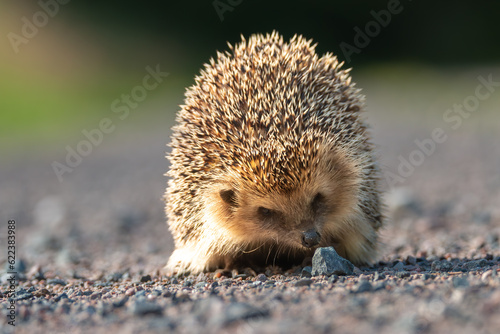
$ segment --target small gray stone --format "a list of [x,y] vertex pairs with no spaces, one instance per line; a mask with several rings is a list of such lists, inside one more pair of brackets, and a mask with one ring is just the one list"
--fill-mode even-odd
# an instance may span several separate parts
[[207,282],[200,282],[196,284],[195,283],[195,288],[201,288],[201,289],[206,287],[208,284]]
[[245,274],[237,274],[233,276],[234,279],[241,278],[243,279],[241,280],[244,280],[249,276]]
[[463,268],[467,270],[475,270],[488,266],[488,261],[484,259],[479,259],[481,260],[477,260],[466,262],[468,263],[463,264]]
[[312,284],[313,282],[313,280],[308,278],[304,278],[299,280],[294,283],[294,286],[299,287],[304,286],[308,286]]
[[330,276],[328,280],[329,283],[334,283],[338,281],[339,279],[338,275],[333,274],[333,275]]
[[[17,292],[15,297],[11,299],[13,299],[15,301],[24,300],[29,299],[33,297],[33,294],[29,292],[21,291],[23,292]],[[10,301],[10,298],[9,299]]]
[[411,274],[407,271],[401,270],[403,271],[397,271],[399,272],[395,273],[395,276],[399,278],[406,278],[411,276]]
[[131,304],[129,308],[129,312],[133,314],[133,315],[140,316],[151,314],[156,315],[162,315],[163,311],[163,308],[159,305],[155,303],[149,302],[142,300],[138,300]]
[[450,271],[453,269],[453,265],[451,262],[444,260],[440,261],[434,261],[431,266],[431,270],[436,271]]
[[311,266],[307,266],[303,268],[302,267],[301,273],[301,277],[310,278],[312,275],[312,268]]
[[434,279],[434,276],[428,273],[424,273],[422,276],[422,280]]
[[146,282],[151,281],[151,276],[149,275],[146,275],[142,276],[140,280],[142,283]]
[[406,259],[406,262],[411,265],[416,265],[417,263],[417,261],[415,257],[410,255],[408,255]]
[[393,267],[394,270],[400,271],[404,270],[404,264],[402,262],[398,261]]
[[250,288],[255,288],[263,284],[263,282],[261,281],[253,281],[255,282],[247,283],[247,286]]
[[370,291],[372,290],[372,286],[370,282],[363,280],[358,283],[354,290],[355,292],[360,293]]
[[468,287],[469,285],[469,283],[466,277],[460,277],[456,276],[458,277],[453,277],[452,281],[453,285],[455,288],[462,287]]
[[257,281],[265,282],[267,280],[267,276],[264,274],[259,274],[256,278]]
[[232,285],[233,281],[232,279],[222,279],[224,280],[220,281],[220,284],[224,286],[228,286]]
[[67,294],[66,293],[62,293],[53,298],[53,301],[58,302],[62,299],[69,299]]
[[90,295],[90,299],[93,300],[101,298],[102,294],[101,292],[96,292],[98,291],[95,292]]
[[48,279],[47,282],[48,285],[58,285],[58,284],[63,286],[67,285],[67,282],[63,280],[58,278],[53,278],[55,279]]
[[339,256],[333,247],[321,247],[316,250],[313,257],[312,264],[312,275],[327,275],[329,276],[333,274],[340,275],[353,275],[354,266],[351,262]]

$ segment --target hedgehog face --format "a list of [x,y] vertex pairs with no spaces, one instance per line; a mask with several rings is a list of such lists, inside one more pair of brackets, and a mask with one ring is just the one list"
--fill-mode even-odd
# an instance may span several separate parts
[[259,195],[244,191],[237,192],[233,190],[223,190],[219,193],[224,204],[232,213],[230,219],[231,232],[237,234],[253,233],[259,239],[264,240],[269,238],[289,244],[295,247],[313,247],[318,245],[321,239],[321,231],[326,217],[327,205],[324,195],[318,192],[314,195],[303,196],[297,192],[284,194],[274,193]]
[[335,232],[340,228],[342,219],[350,214],[356,200],[356,176],[345,166],[335,164],[336,160],[332,156],[330,151],[309,177],[301,180],[293,187],[286,189],[279,188],[263,190],[257,190],[253,183],[245,179],[240,178],[228,183],[222,183],[217,186],[212,198],[211,203],[217,202],[217,208],[210,207],[211,213],[218,212],[219,218],[227,232],[236,243],[240,241],[253,244],[266,243],[276,243],[296,249],[307,249],[332,243]]

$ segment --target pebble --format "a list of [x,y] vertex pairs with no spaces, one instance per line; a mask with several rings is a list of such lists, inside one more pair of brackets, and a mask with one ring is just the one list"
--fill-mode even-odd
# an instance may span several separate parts
[[114,273],[109,274],[105,276],[105,280],[112,282],[117,282],[122,278],[123,274],[118,272],[114,272]]
[[404,264],[402,262],[398,261],[393,267],[394,270],[400,271],[404,270]]
[[163,311],[163,307],[158,304],[153,302],[141,300],[136,300],[136,301],[132,303],[129,307],[129,312],[136,316],[153,315],[162,315]]
[[237,274],[232,277],[235,279],[241,278],[243,280],[247,278],[249,276],[245,274]]
[[33,294],[29,292],[21,291],[16,293],[15,297],[11,298],[15,301],[17,301],[29,299],[33,297]]
[[302,269],[300,275],[301,277],[308,278],[312,277],[312,268],[311,266],[307,266],[303,268]]
[[410,272],[406,271],[399,271],[395,273],[396,277],[401,278],[406,278],[411,276]]
[[356,286],[354,290],[356,293],[360,293],[370,291],[372,290],[372,285],[370,282],[363,280],[364,281],[360,281]]
[[47,289],[43,288],[41,290],[40,288],[37,292],[36,291],[34,295],[37,297],[45,296],[50,295],[50,293]]
[[54,279],[48,279],[47,282],[48,285],[59,285],[66,286],[67,284],[67,282],[62,279],[56,278],[52,278]]
[[145,275],[141,277],[140,282],[147,282],[151,281],[151,276],[149,275]]
[[489,278],[493,276],[493,271],[491,270],[489,270],[485,272],[481,275],[481,279],[483,282],[488,280]]
[[62,293],[53,298],[54,303],[55,302],[58,302],[63,299],[69,299],[67,294],[66,293]]
[[479,259],[481,260],[476,260],[470,261],[464,264],[463,263],[463,268],[469,270],[475,270],[488,266],[488,261],[484,259]]
[[339,276],[334,274],[332,275],[328,278],[328,282],[330,283],[334,283],[338,281],[339,280]]
[[308,286],[312,284],[313,282],[313,280],[308,278],[302,278],[294,283],[294,286],[299,287],[304,286]]
[[40,265],[37,264],[32,267],[27,274],[27,276],[33,279],[40,280],[44,280],[46,279]]
[[126,290],[125,295],[127,296],[131,296],[135,294],[136,293],[136,289],[134,288],[130,288]]
[[193,287],[198,288],[204,288],[209,284],[206,282],[200,282],[194,285],[196,286]]
[[422,276],[422,278],[423,280],[434,279],[434,275],[426,273],[425,272]]
[[267,281],[267,276],[264,274],[259,274],[256,278],[257,282],[258,281],[264,282]]
[[95,292],[91,294],[89,298],[92,300],[99,299],[102,295],[102,293],[100,292]]
[[467,287],[469,286],[469,282],[466,277],[462,277],[456,276],[452,278],[452,283],[455,288],[463,287]]
[[453,268],[453,264],[450,262],[446,260],[442,260],[440,261],[436,261],[432,262],[431,269],[433,271],[451,271]]
[[410,265],[415,265],[417,264],[417,260],[414,256],[408,255],[406,259],[406,263]]
[[233,280],[231,279],[222,279],[224,280],[220,281],[220,284],[224,286],[229,286],[233,284]]
[[333,247],[321,247],[316,249],[312,261],[312,276],[323,275],[327,275],[329,276],[333,274],[340,275],[353,275],[354,266],[351,262],[339,256]]

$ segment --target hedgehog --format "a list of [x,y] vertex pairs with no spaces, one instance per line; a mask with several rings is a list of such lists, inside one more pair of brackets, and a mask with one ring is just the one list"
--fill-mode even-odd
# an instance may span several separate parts
[[217,54],[216,61],[212,58],[185,93],[185,101],[177,115],[176,124],[172,129],[169,178],[165,197],[168,222],[176,246],[165,267],[168,273],[194,273],[233,268],[264,268],[270,265],[290,267],[310,258],[318,247],[333,246],[340,255],[357,265],[370,265],[376,258],[380,243],[378,233],[383,223],[378,185],[379,173],[367,125],[362,116],[365,98],[352,81],[349,73],[331,52],[320,57],[315,53],[316,44],[297,34],[287,42],[276,32],[265,35],[257,34],[234,45],[229,44],[229,51]]

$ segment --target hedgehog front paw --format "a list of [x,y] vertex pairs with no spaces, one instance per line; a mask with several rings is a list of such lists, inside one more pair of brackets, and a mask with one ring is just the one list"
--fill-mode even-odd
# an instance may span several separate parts
[[167,264],[164,269],[165,274],[169,276],[177,275],[181,275],[196,274],[204,271],[206,267],[207,262],[207,258],[202,258],[198,255],[191,251],[187,249],[176,249],[171,255],[169,259]]

